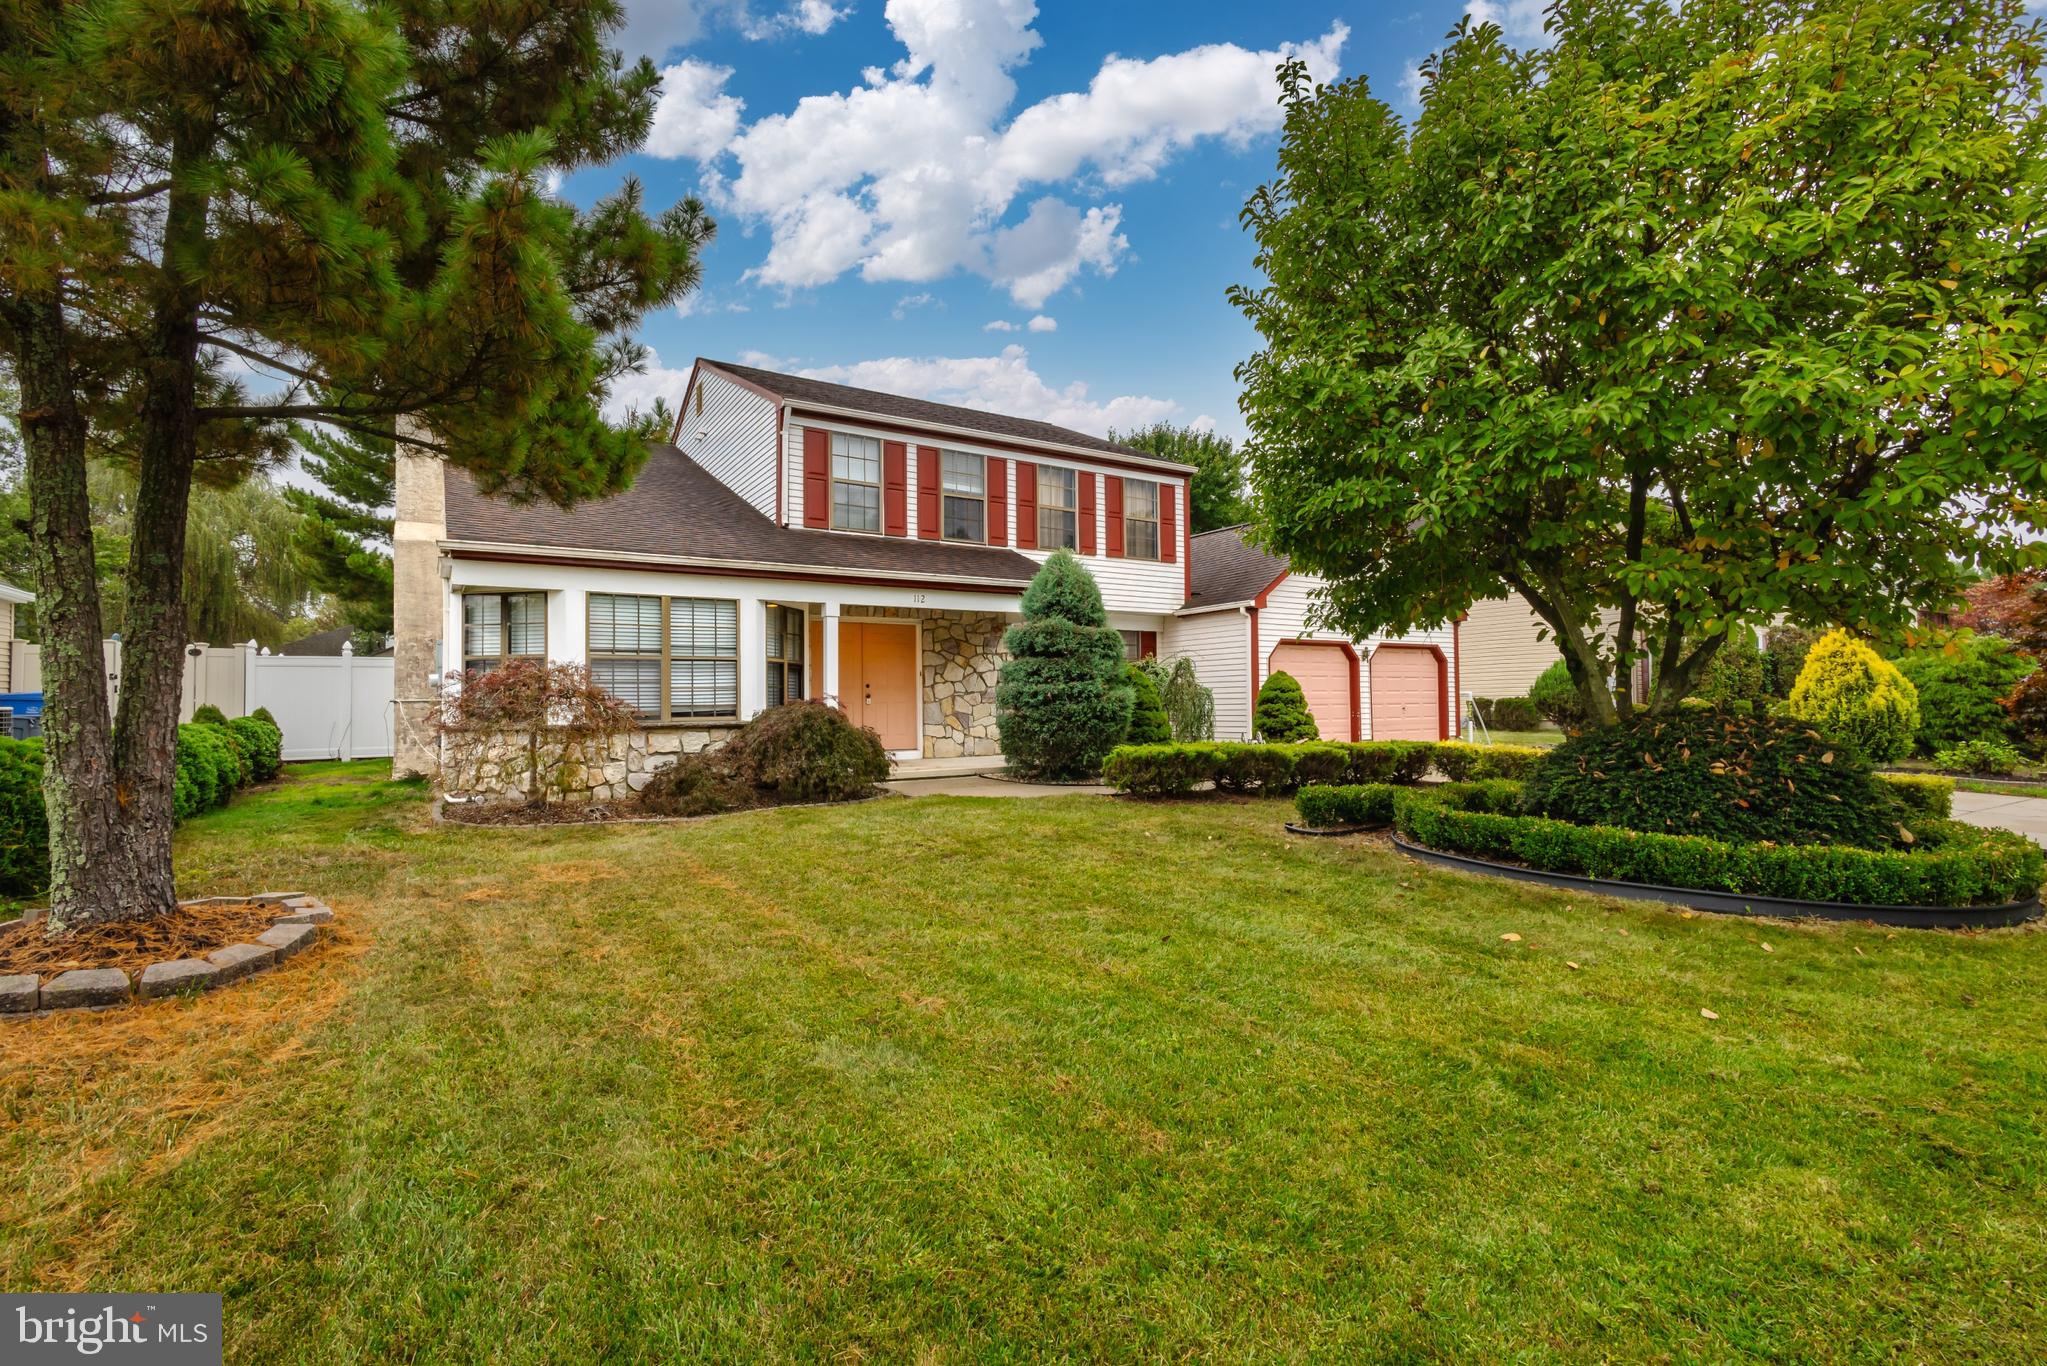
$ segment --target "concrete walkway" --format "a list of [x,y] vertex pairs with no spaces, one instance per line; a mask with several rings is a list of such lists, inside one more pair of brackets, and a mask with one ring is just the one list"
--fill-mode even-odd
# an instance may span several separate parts
[[982,774],[895,778],[881,785],[888,791],[909,796],[963,796],[1017,798],[1107,794],[1114,790],[1105,786],[1025,783],[990,777]]
[[2036,842],[2047,846],[2047,798],[2002,795],[1957,791],[1953,797],[1953,815],[1955,819],[1978,826],[2006,829],[2027,835]]

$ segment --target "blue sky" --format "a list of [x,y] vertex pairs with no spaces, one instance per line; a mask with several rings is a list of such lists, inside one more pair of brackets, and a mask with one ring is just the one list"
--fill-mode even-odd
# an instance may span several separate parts
[[623,46],[663,67],[667,83],[654,131],[640,154],[568,177],[560,193],[585,204],[635,174],[657,208],[693,192],[707,199],[721,229],[704,262],[704,288],[683,307],[649,316],[640,335],[658,362],[614,395],[619,404],[677,392],[694,355],[738,359],[1099,430],[1167,417],[1241,433],[1232,368],[1255,347],[1255,335],[1223,298],[1228,284],[1250,281],[1251,242],[1236,221],[1244,196],[1271,172],[1278,125],[1271,71],[1282,52],[1299,53],[1319,75],[1364,75],[1398,107],[1411,108],[1412,70],[1468,7],[1525,38],[1540,26],[1533,4],[1125,3],[1105,0],[691,0],[657,5],[632,1]]

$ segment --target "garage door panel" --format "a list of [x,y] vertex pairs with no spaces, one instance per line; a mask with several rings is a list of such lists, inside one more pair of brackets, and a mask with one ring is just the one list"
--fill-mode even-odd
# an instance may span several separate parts
[[1322,739],[1348,741],[1353,736],[1351,657],[1342,646],[1334,644],[1289,642],[1275,647],[1270,656],[1268,672],[1287,672],[1299,682]]
[[1370,657],[1371,728],[1373,739],[1434,740],[1441,738],[1442,675],[1440,658],[1431,650],[1421,647],[1383,646]]

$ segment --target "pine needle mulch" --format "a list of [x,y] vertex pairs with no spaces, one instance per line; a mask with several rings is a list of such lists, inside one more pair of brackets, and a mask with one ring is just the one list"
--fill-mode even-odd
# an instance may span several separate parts
[[47,937],[36,923],[0,935],[0,976],[31,973],[46,977],[79,968],[117,968],[134,973],[154,963],[201,956],[232,944],[251,941],[287,912],[275,902],[256,903],[182,904],[170,914],[139,920],[126,920],[83,926],[56,938]]
[[306,1082],[305,1069],[337,1066],[346,1054],[318,1050],[335,1012],[353,989],[370,936],[344,917],[324,926],[315,946],[270,971],[194,998],[141,1003],[110,1011],[68,1011],[0,1024],[0,1207],[10,1212],[0,1224],[0,1284],[19,1291],[82,1292],[99,1284],[134,1220],[136,1189],[177,1169],[210,1143],[254,1124],[288,1124],[283,1100]]

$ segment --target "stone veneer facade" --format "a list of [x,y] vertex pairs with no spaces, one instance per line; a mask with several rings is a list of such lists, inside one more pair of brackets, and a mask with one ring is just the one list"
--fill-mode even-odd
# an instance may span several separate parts
[[1002,613],[973,613],[917,608],[864,608],[849,606],[843,612],[848,619],[871,618],[917,619],[920,623],[920,701],[922,752],[926,758],[987,757],[1000,755],[1000,740],[995,719],[996,684],[1003,655],[1000,642],[1012,618]]
[[[600,748],[562,765],[549,799],[573,803],[625,800],[643,789],[653,774],[683,753],[692,753],[719,745],[736,726],[697,726],[659,726],[593,743]],[[526,794],[524,732],[508,732],[464,741],[443,737],[438,768],[441,790],[450,801],[492,801],[523,798]]]

